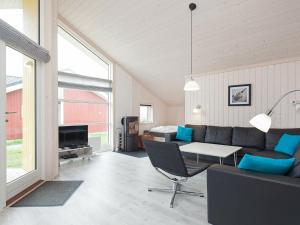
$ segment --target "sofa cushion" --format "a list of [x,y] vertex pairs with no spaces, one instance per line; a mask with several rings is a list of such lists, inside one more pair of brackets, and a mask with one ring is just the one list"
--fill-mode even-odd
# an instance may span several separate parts
[[287,154],[293,156],[295,153],[300,143],[300,135],[290,135],[285,133],[285,134],[282,135],[278,143],[275,147],[275,151]]
[[207,126],[205,140],[206,143],[210,143],[226,145],[231,145],[232,141],[232,127],[223,127],[211,126]]
[[299,146],[295,154],[294,153],[294,158],[296,158],[296,160],[293,166],[287,175],[288,176],[296,178],[300,178],[300,146]]
[[285,175],[290,169],[293,165],[296,159],[295,158],[283,159],[276,159],[258,156],[250,155],[246,154],[243,158],[239,164],[238,168],[241,169],[249,170],[259,172],[270,174],[279,175]]
[[268,133],[266,133],[266,144],[265,149],[272,150],[274,150],[282,135],[286,133],[289,134],[300,135],[300,128],[296,128],[294,129],[270,129]]
[[243,147],[239,152],[238,150],[238,156],[244,156],[246,154],[254,155],[255,154],[261,150],[254,148]]
[[192,141],[195,142],[204,142],[205,140],[206,130],[207,126],[203,125],[192,125],[188,124],[186,125],[185,126],[185,127],[190,128],[194,129],[193,130],[192,137]]
[[295,178],[300,178],[300,160],[298,159],[297,159],[292,167],[288,173],[287,176]]
[[187,128],[180,126],[178,126],[177,129],[176,139],[179,140],[189,142],[193,141],[192,140],[192,128]]
[[271,158],[276,159],[287,159],[292,157],[284,153],[277,152],[273,150],[262,150],[264,151],[259,151],[255,153],[254,154],[254,155],[259,156]]
[[293,157],[294,157],[299,160],[300,160],[300,146],[298,146],[298,147]]
[[265,145],[265,133],[255,128],[235,127],[233,128],[232,145],[237,146],[253,148],[264,149]]

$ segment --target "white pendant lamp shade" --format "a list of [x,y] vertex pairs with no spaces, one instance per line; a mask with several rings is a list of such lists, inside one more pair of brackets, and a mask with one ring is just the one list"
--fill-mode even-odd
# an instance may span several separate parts
[[193,35],[192,29],[193,25],[192,27],[192,11],[196,9],[196,5],[195,3],[191,3],[190,2],[189,7],[191,14],[190,13],[191,18],[190,29],[191,27],[190,33],[191,31],[190,36],[191,40],[190,41],[190,54],[191,52],[190,59],[190,64],[191,62],[190,69],[190,76],[189,80],[187,80],[184,86],[184,91],[198,91],[200,88],[198,83],[194,80],[192,76],[193,70],[193,59],[192,61],[193,55],[193,44],[192,33]]
[[196,81],[191,78],[192,79],[190,79],[186,82],[184,87],[184,91],[198,91],[200,89],[199,85]]
[[252,118],[249,122],[251,125],[262,131],[266,133],[267,132],[268,132],[271,126],[271,121],[272,123],[271,117],[265,114],[266,113],[262,113],[260,114],[259,114]]

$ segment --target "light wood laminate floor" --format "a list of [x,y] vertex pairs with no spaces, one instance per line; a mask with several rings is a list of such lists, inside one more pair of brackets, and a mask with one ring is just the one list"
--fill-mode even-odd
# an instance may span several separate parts
[[[147,187],[170,187],[171,183],[166,179],[158,174],[152,167],[148,158],[139,158],[111,152],[106,152],[94,157],[92,161],[75,161],[62,166],[60,176],[57,180],[84,180],[84,182],[63,207],[6,208],[0,215],[0,224],[3,225],[145,225],[208,225],[207,220],[207,199],[198,197],[190,196],[177,195],[173,209],[169,208],[169,204],[171,195],[166,193],[151,192],[147,192]],[[190,179],[184,187],[191,190],[198,191],[203,191],[206,195],[206,174],[205,172]]]

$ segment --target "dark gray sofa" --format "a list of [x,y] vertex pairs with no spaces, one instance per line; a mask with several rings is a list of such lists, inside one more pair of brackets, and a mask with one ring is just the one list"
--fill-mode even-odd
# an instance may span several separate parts
[[[300,134],[300,128],[292,129],[272,129],[267,133],[262,132],[255,128],[249,127],[220,127],[216,126],[196,125],[192,125],[188,124],[185,126],[193,129],[192,142],[199,142],[238,146],[244,147],[238,153],[238,161],[242,158],[245,153],[249,154],[268,157],[273,158],[290,158],[290,156],[283,153],[275,152],[274,149],[280,138],[284,133],[295,134]],[[166,134],[165,137],[166,142],[174,142],[180,145],[188,144],[188,142],[181,141],[176,139],[176,133],[172,133],[170,134]],[[217,163],[219,159],[218,158],[201,155],[199,160],[208,161],[213,163]],[[233,165],[233,157],[230,157],[225,159],[223,163]],[[192,159],[196,159],[196,155],[189,153],[183,153],[185,157]]]
[[300,219],[299,207],[300,198],[300,178],[296,178],[285,176],[276,176],[242,170],[230,166],[212,165],[207,171],[207,185],[208,223],[215,225],[300,225]]
[[[281,176],[271,175],[242,170],[231,166],[223,165],[214,165],[207,169],[207,193],[208,215],[208,223],[215,225],[300,225],[300,215],[298,207],[300,200],[300,145],[294,156],[297,160],[293,169],[285,176]],[[281,153],[275,152],[274,149],[280,138],[284,133],[293,134],[300,134],[300,129],[271,129],[267,134],[253,128],[229,127],[225,128],[219,127],[186,125],[193,128],[193,141],[198,141],[202,142],[235,145],[243,147],[239,154],[241,158],[245,153],[273,158],[290,158],[291,156]],[[179,145],[186,144],[175,139],[176,133],[166,137],[166,141],[176,141]],[[234,162],[229,160],[228,164]],[[209,160],[213,160],[217,160],[212,158]]]

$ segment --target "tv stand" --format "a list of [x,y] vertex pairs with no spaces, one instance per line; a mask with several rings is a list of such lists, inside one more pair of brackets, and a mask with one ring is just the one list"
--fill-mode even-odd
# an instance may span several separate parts
[[[59,148],[58,153],[59,151],[59,164],[63,163],[61,162],[69,161],[75,159],[80,159],[84,160],[86,159],[90,160],[93,154],[93,148],[90,146],[79,146],[81,147],[63,148]],[[61,158],[62,154],[63,156],[65,154],[76,154],[79,156],[75,158],[63,159]]]

